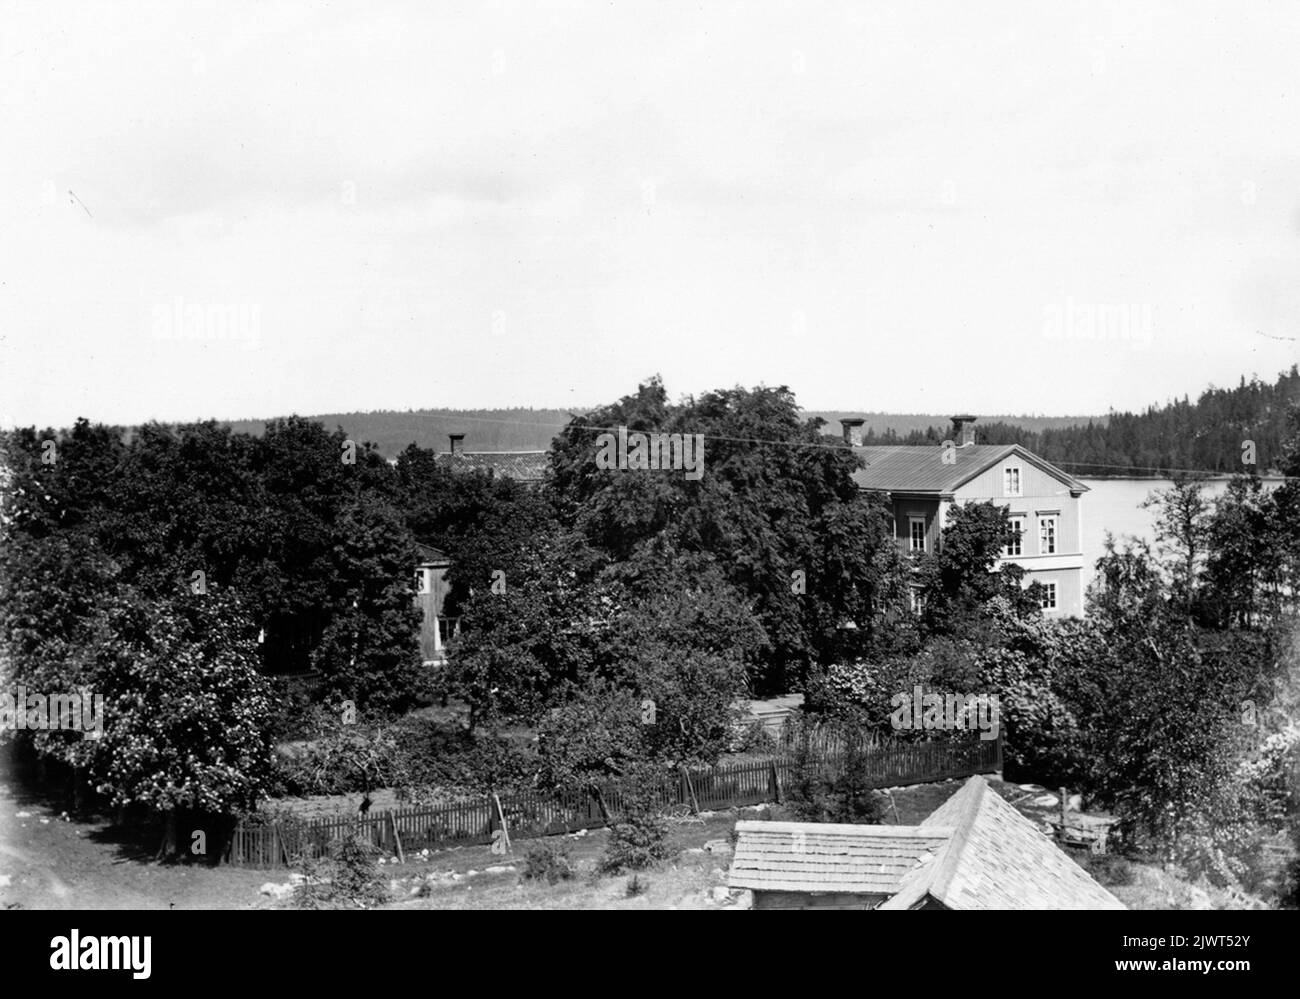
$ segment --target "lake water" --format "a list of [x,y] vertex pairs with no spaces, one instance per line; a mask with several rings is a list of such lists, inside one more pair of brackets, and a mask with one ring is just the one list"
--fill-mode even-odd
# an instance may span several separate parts
[[[1092,582],[1093,566],[1103,551],[1105,534],[1109,532],[1119,541],[1122,536],[1134,537],[1154,543],[1154,521],[1157,511],[1141,508],[1140,504],[1154,492],[1172,487],[1172,479],[1080,478],[1090,491],[1083,496],[1083,549],[1087,559],[1084,571],[1084,586]],[[1225,492],[1229,477],[1204,479],[1202,495],[1210,500]],[[1265,478],[1265,488],[1276,486],[1279,481]]]

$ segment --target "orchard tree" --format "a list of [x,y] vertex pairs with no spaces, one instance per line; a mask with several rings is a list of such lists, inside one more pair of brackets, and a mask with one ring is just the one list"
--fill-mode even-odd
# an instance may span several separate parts
[[112,641],[121,649],[112,667],[101,674],[107,719],[103,734],[95,741],[90,769],[98,789],[116,806],[143,805],[164,817],[164,836],[158,855],[175,857],[180,851],[177,815],[231,816],[255,806],[270,780],[272,741],[268,730],[273,708],[269,683],[258,672],[254,628],[234,597],[221,591],[172,601],[125,599],[114,609]]
[[[126,598],[118,565],[103,552],[87,529],[75,529],[40,538],[14,531],[0,546],[0,687],[11,689],[21,685],[36,694],[80,694],[84,698],[107,693],[110,678],[123,668],[125,650],[114,633],[113,618]],[[72,769],[74,799],[78,804],[94,763],[98,744],[77,731],[54,728],[23,730],[12,737],[28,740],[41,760],[56,760]]]
[[574,533],[560,531],[538,537],[504,557],[491,574],[473,584],[471,594],[463,606],[460,633],[450,644],[444,683],[447,692],[468,704],[470,729],[504,720],[536,721],[557,698],[562,699],[591,672],[598,655],[599,632],[607,628],[618,608],[593,582],[603,558]]

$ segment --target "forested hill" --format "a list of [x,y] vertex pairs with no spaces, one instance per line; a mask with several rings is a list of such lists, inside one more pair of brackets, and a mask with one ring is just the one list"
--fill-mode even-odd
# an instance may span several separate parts
[[[839,419],[853,417],[865,419],[863,431],[875,443],[923,443],[929,440],[928,432],[932,432],[941,442],[949,433],[951,414],[904,414],[869,411],[822,411],[804,411],[808,418],[819,417],[827,422],[824,433],[839,435],[841,430]],[[1095,415],[1063,416],[995,415],[981,414],[976,426],[989,426],[1001,423],[1035,433],[1048,429],[1085,425],[1090,421],[1105,426],[1108,417]]]
[[[1300,373],[1295,365],[1271,384],[1252,378],[1231,389],[1207,388],[1194,403],[1188,397],[1138,413],[1115,412],[1099,417],[980,415],[976,428],[979,443],[1019,443],[1077,475],[1155,475],[1167,470],[1186,469],[1225,473],[1242,470],[1243,442],[1254,441],[1259,472],[1276,468],[1287,432],[1287,408],[1300,404]],[[554,434],[570,420],[572,411],[550,408],[516,408],[471,410],[435,409],[324,414],[309,417],[330,429],[340,425],[354,440],[374,442],[384,456],[393,457],[412,442],[441,451],[448,449],[448,434],[465,433],[464,449],[471,451],[548,450]],[[950,435],[949,414],[895,414],[876,412],[806,411],[805,416],[826,419],[825,433],[838,434],[840,417],[863,417],[865,444],[905,444],[940,443]],[[233,430],[261,435],[265,420],[230,421]]]
[[[983,418],[975,425],[978,443],[1019,443],[1075,475],[1154,475],[1179,469],[1226,473],[1243,471],[1243,449],[1247,440],[1254,443],[1257,470],[1262,473],[1277,470],[1284,440],[1295,435],[1295,426],[1288,431],[1288,410],[1300,406],[1300,372],[1295,365],[1271,384],[1253,378],[1232,389],[1208,388],[1193,403],[1188,397],[1164,405],[1148,407],[1143,413],[1111,412],[1107,418],[1082,421],[1052,420],[1050,425],[1035,428],[1025,419]],[[865,444],[938,444],[951,435],[949,421],[938,420],[924,430],[913,427],[901,432],[878,431],[871,424],[863,428]],[[838,434],[837,423],[825,429]]]
[[[465,433],[464,448],[468,451],[520,451],[549,449],[553,435],[571,419],[569,410],[514,408],[473,410],[433,409],[322,414],[308,417],[330,430],[340,425],[352,439],[376,444],[383,456],[394,457],[411,443],[441,451],[449,450],[448,434]],[[258,435],[264,432],[265,420],[228,421],[233,430]]]
[[[332,430],[339,425],[357,441],[375,443],[383,455],[393,457],[412,442],[441,451],[448,450],[448,434],[465,433],[464,448],[469,451],[549,450],[553,435],[571,419],[570,410],[519,408],[472,410],[434,409],[319,414],[307,417]],[[806,412],[806,416],[828,420],[827,432],[839,433],[839,416],[861,415],[876,434],[909,434],[921,441],[927,428],[947,425],[947,415],[917,414]],[[1034,431],[1086,422],[1090,417],[1051,417],[1005,416],[992,418]],[[265,419],[225,421],[235,431],[259,435],[265,432]],[[572,413],[584,413],[586,409],[574,409]]]

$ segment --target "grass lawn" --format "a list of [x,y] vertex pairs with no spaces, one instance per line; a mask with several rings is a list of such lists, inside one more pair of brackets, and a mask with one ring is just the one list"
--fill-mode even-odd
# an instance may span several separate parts
[[[470,847],[433,853],[427,862],[408,856],[408,864],[391,866],[392,875],[402,880],[401,891],[409,892],[412,874],[436,876],[426,882],[425,895],[394,902],[389,908],[440,909],[671,909],[736,908],[734,897],[723,903],[712,901],[712,888],[725,885],[731,852],[714,853],[703,850],[705,842],[722,839],[730,847],[730,834],[738,818],[762,818],[766,810],[759,808],[714,813],[672,826],[671,841],[678,857],[636,876],[646,887],[644,893],[629,898],[627,890],[630,875],[601,876],[594,873],[609,836],[607,830],[593,830],[586,834],[515,841],[511,855],[494,857],[488,847]],[[567,846],[576,874],[575,878],[551,886],[542,881],[524,881],[521,875],[527,852],[540,844]],[[448,874],[461,875],[453,881]]]
[[[705,841],[723,840],[728,844],[737,819],[789,820],[791,816],[779,805],[706,813],[694,822],[674,826],[672,843],[682,851],[677,858],[639,876],[649,886],[643,895],[627,896],[628,875],[598,876],[595,868],[609,836],[605,830],[594,830],[585,835],[516,841],[508,857],[493,856],[488,847],[469,847],[430,854],[428,860],[389,867],[404,894],[410,891],[412,875],[435,873],[420,897],[406,897],[388,907],[427,909],[731,909],[747,907],[747,893],[727,893],[725,900],[715,899],[713,888],[724,886],[732,853],[702,851]],[[1126,860],[1117,856],[1093,857],[1085,853],[1068,853],[1131,909],[1177,909],[1248,908],[1260,906],[1257,900],[1238,894],[1190,884],[1156,865]],[[890,790],[883,820],[887,824],[916,825],[954,793],[964,782],[953,780]],[[554,885],[521,879],[527,850],[542,842],[567,844],[578,876]],[[1034,804],[1044,792],[990,779],[990,786],[1045,832],[1047,819],[1057,814],[1056,806]]]
[[[746,894],[723,892],[731,859],[730,837],[738,818],[787,820],[791,817],[777,805],[714,812],[673,824],[670,838],[678,856],[638,876],[646,891],[631,898],[627,893],[628,875],[602,876],[595,873],[609,836],[607,831],[515,841],[510,855],[494,855],[486,845],[407,855],[407,863],[385,862],[381,869],[394,884],[393,909],[735,909],[745,907]],[[289,871],[188,864],[154,864],[148,857],[154,846],[132,843],[104,820],[91,821],[63,815],[36,796],[0,780],[0,886],[0,908],[263,908],[281,905],[258,891],[263,882],[285,883]],[[1131,909],[1254,908],[1259,904],[1248,897],[1191,885],[1156,865],[1074,854],[1075,858]],[[916,824],[953,794],[962,784],[956,780],[892,790],[883,820],[890,824]],[[541,844],[567,846],[577,877],[554,885],[522,879],[527,851]],[[1039,826],[1056,810],[1033,804],[1038,793],[993,780],[992,787]],[[712,852],[702,849],[709,841],[722,841],[725,847]]]

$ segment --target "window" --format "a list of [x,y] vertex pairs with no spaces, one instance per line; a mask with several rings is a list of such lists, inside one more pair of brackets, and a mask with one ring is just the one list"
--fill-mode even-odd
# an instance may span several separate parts
[[423,595],[429,592],[428,574],[426,570],[422,569],[417,569],[415,573],[416,593]]
[[1040,607],[1044,610],[1053,610],[1057,609],[1057,583],[1053,582],[1039,583],[1043,591],[1040,601]]
[[1021,469],[1016,466],[1010,466],[1003,469],[1004,483],[1004,495],[1009,496],[1021,496]]
[[1057,520],[1055,516],[1040,517],[1039,524],[1040,543],[1039,548],[1039,554],[1052,554],[1056,553]]
[[907,595],[908,610],[915,615],[920,615],[923,611],[923,603],[921,591],[915,588],[909,588]]
[[910,543],[910,550],[914,552],[924,552],[926,549],[926,537],[925,522],[923,518],[913,517],[909,517]]
[[1007,542],[1003,550],[1004,556],[1009,557],[1021,556],[1022,552],[1022,542],[1024,527],[1024,517],[1014,516],[1010,518]]

